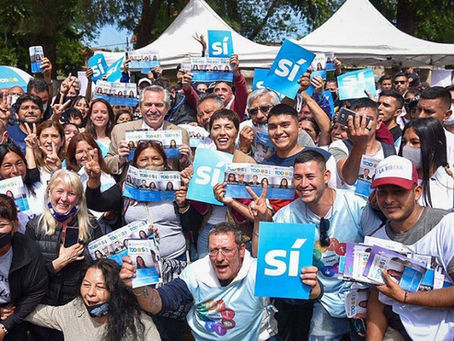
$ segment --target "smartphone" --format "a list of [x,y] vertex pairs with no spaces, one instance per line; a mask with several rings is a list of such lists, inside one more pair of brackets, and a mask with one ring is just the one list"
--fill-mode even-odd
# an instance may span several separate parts
[[[354,118],[356,113],[353,111],[349,109],[345,108],[341,108],[338,114],[338,116],[336,122],[342,125],[347,126],[348,126],[348,117],[351,116]],[[371,120],[370,118],[366,117],[366,128]]]
[[67,248],[79,242],[79,228],[75,227],[67,227],[66,230],[65,234],[64,247]]

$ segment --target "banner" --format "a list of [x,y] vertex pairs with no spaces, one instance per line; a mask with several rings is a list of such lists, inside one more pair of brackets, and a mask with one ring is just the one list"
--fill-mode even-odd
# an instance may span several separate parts
[[27,198],[23,182],[20,176],[10,178],[6,179],[0,181],[0,193],[6,195],[14,200],[17,208],[19,211],[24,213],[30,216],[36,213],[31,211],[29,204],[28,198]]
[[331,91],[327,90],[328,91],[323,91],[322,93],[325,98],[328,102],[330,106],[330,118],[333,119],[335,112],[334,102],[333,99]]
[[137,85],[134,83],[116,83],[99,80],[96,84],[95,88],[94,93],[95,98],[102,98],[109,102],[112,105],[132,106],[136,106],[138,102],[137,95]]
[[140,221],[135,221],[105,235],[93,241],[88,244],[88,250],[90,255],[93,260],[98,259],[105,258],[112,259],[122,266],[122,257],[127,256],[128,243],[130,239],[146,239],[152,236],[151,235],[148,222],[144,220],[138,220]]
[[310,294],[310,287],[302,283],[300,277],[301,269],[312,265],[314,246],[315,230],[316,228],[314,224],[294,224],[261,222],[259,234],[255,296],[288,298],[303,299],[308,299]]
[[112,82],[119,82],[122,76],[121,69],[124,61],[124,57],[122,57],[116,61],[109,66],[105,74],[106,78],[107,76],[107,81]]
[[202,127],[198,126],[194,126],[190,124],[180,124],[179,126],[187,131],[189,136],[190,142],[190,147],[195,148],[201,143],[209,136],[209,132],[207,131]]
[[126,177],[125,189],[124,187],[123,196],[139,201],[155,202],[160,201],[174,200],[175,198],[174,192],[179,189],[181,185],[180,173],[175,171],[156,171],[143,169],[139,169],[130,165]]
[[40,73],[42,72],[41,68],[41,64],[44,57],[43,48],[42,46],[31,46],[33,47],[29,47],[29,51],[31,64],[31,72],[34,73]]
[[193,165],[194,170],[194,174],[190,181],[187,195],[187,199],[218,205],[224,205],[215,199],[213,191],[213,187],[218,183],[222,182],[227,163],[231,163],[234,155],[223,152],[198,148],[196,152]]
[[226,182],[226,191],[225,196],[235,198],[251,198],[245,186],[248,186],[259,196],[261,195],[264,185],[268,184],[266,198],[271,199],[293,200],[295,196],[295,191],[292,180],[293,176],[293,167],[284,167],[265,165],[242,163],[228,163],[226,167],[224,178],[224,182]]
[[374,75],[372,69],[361,69],[363,70],[354,71],[346,73],[337,77],[338,82],[339,96],[339,100],[354,99],[363,98],[368,96],[365,91],[368,91],[373,97],[376,93],[375,82]]
[[197,57],[199,58],[191,58],[189,63],[181,63],[181,69],[185,71],[191,72],[193,76],[192,82],[216,82],[220,81],[229,82],[233,82],[233,70],[228,58]]
[[326,71],[330,71],[335,70],[334,59],[334,52],[324,52],[326,53],[320,52],[322,53],[315,53],[315,55],[314,59],[311,64],[311,67],[312,71],[320,71],[325,70],[325,74],[326,76]]
[[233,43],[231,31],[208,30],[208,45],[209,43],[208,56],[210,57],[229,58],[233,53]]
[[274,90],[281,94],[293,99],[296,95],[299,88],[298,80],[310,65],[315,56],[312,52],[307,50],[300,46],[288,40],[285,40],[271,67],[268,75],[263,84],[263,86]]
[[179,148],[183,143],[181,130],[174,129],[172,130],[161,130],[157,131],[146,129],[139,129],[135,130],[129,130],[125,132],[125,139],[128,143],[130,149],[130,153],[128,157],[128,161],[132,160],[135,150],[137,146],[140,141],[147,141],[151,140],[159,142],[162,146],[168,158],[179,158],[180,156]]
[[145,69],[149,70],[158,66],[160,66],[160,61],[158,53],[154,52],[131,51],[128,57],[130,59],[129,66],[129,70],[136,71]]
[[92,81],[96,83],[97,81],[98,80],[102,78],[108,69],[108,67],[103,54],[96,54],[91,57],[88,61],[88,65],[93,71]]
[[161,261],[158,246],[155,238],[150,239],[130,239],[128,245],[128,255],[136,269],[135,275],[132,279],[132,287],[135,288],[162,282],[162,274],[161,270],[162,266],[160,262]]

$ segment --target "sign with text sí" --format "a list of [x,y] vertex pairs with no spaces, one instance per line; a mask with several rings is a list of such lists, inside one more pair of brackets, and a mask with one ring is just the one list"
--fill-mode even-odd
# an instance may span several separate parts
[[368,97],[366,91],[373,95],[375,95],[376,90],[375,85],[374,75],[372,69],[363,69],[346,73],[337,77],[338,83],[339,92],[339,96],[340,100],[353,99],[363,98]]
[[214,57],[229,58],[233,53],[233,43],[231,31],[213,30],[208,30],[208,42],[209,46],[208,53],[209,57]]
[[98,80],[102,78],[103,76],[107,71],[108,67],[105,59],[103,54],[94,54],[88,61],[88,65],[93,71],[92,81],[96,82]]
[[198,148],[196,152],[193,165],[194,173],[190,181],[187,195],[187,199],[218,205],[223,205],[214,198],[213,187],[218,183],[223,182],[226,164],[232,162],[233,156],[234,155],[223,152]]
[[312,265],[315,230],[315,225],[311,224],[294,224],[262,222],[260,224],[255,292],[255,296],[288,298],[303,299],[308,299],[310,294],[310,287],[302,282],[300,276],[302,268]]
[[274,90],[290,98],[294,98],[296,95],[299,88],[298,80],[311,64],[311,63],[315,56],[312,52],[307,50],[300,46],[288,40],[285,40],[275,59],[265,80],[263,86]]
[[120,80],[122,76],[121,69],[122,64],[123,66],[124,57],[125,56],[123,56],[109,66],[105,74],[106,78],[107,76],[107,81],[112,82],[116,82]]

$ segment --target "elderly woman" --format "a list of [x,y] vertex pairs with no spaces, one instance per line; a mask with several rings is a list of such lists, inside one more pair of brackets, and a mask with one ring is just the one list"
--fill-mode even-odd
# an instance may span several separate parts
[[78,287],[79,293],[75,299],[63,306],[56,307],[45,305],[38,306],[36,310],[25,319],[30,322],[45,327],[57,329],[62,332],[66,341],[95,341],[102,340],[111,341],[134,340],[160,340],[160,337],[151,317],[142,312],[133,293],[122,282],[119,277],[120,267],[114,260],[100,259],[95,261],[82,271],[82,275]]
[[[78,175],[72,171],[60,170],[53,174],[47,187],[44,200],[45,204],[44,212],[27,223],[26,236],[35,241],[45,259],[46,269],[50,279],[44,303],[55,306],[63,305],[71,301],[76,295],[77,282],[83,265],[84,256],[89,257],[85,246],[91,241],[98,238],[102,235],[97,223],[93,217],[89,216],[82,184]],[[62,339],[61,335],[52,331],[45,331],[41,328],[36,332],[45,340],[58,340]],[[70,235],[69,230],[78,232],[78,236],[74,244],[65,238]]]

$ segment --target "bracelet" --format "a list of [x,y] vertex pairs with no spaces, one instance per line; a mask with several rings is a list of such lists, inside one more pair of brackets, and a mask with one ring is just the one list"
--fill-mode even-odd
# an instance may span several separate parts
[[405,291],[404,298],[404,299],[403,303],[406,304],[407,303],[407,299],[408,291]]
[[6,328],[3,324],[0,324],[0,329],[6,334],[4,335],[8,334],[8,330]]

